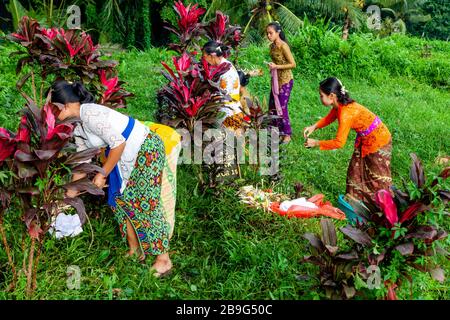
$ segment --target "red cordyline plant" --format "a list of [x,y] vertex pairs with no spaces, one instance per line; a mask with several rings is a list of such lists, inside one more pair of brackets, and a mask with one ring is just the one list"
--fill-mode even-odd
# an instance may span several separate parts
[[[99,149],[90,149],[77,153],[70,141],[72,137],[74,126],[73,120],[58,124],[56,117],[58,108],[50,103],[50,96],[48,96],[43,107],[39,108],[31,98],[23,94],[27,101],[27,107],[22,111],[23,115],[20,122],[18,132],[14,134],[0,127],[0,148],[1,152],[0,165],[4,170],[12,173],[7,185],[3,185],[0,191],[1,212],[2,216],[13,199],[18,201],[27,232],[31,240],[28,256],[27,281],[27,294],[30,295],[36,287],[36,280],[37,270],[42,243],[53,220],[59,214],[58,207],[62,204],[70,205],[76,210],[83,224],[86,220],[86,212],[83,202],[80,197],[70,198],[65,197],[65,190],[71,189],[96,195],[103,195],[103,191],[95,186],[90,179],[90,175],[103,171],[103,168],[85,162],[100,153]],[[71,173],[87,174],[85,178],[72,182],[68,180]],[[12,259],[8,258],[13,271],[13,282],[16,277]],[[3,242],[7,243],[6,236],[2,232]]]
[[450,198],[446,184],[446,180],[450,174],[450,167],[444,169],[439,176],[426,183],[422,165],[416,155],[412,154],[413,161],[410,172],[411,179],[420,196],[413,196],[411,192],[404,192],[393,187],[394,196],[387,190],[381,190],[377,192],[374,200],[367,196],[367,201],[361,202],[350,196],[349,201],[360,220],[354,226],[348,225],[339,229],[345,236],[351,240],[351,247],[347,253],[337,253],[337,242],[328,239],[335,239],[331,225],[322,225],[323,233],[322,240],[311,234],[304,234],[311,245],[311,254],[303,260],[320,266],[320,284],[328,298],[350,298],[359,292],[354,291],[369,287],[367,283],[375,280],[373,271],[378,268],[380,285],[375,292],[377,296],[381,295],[384,299],[397,300],[396,290],[401,286],[403,277],[412,283],[409,267],[430,273],[432,277],[440,282],[444,282],[444,272],[433,257],[441,254],[448,258],[450,254],[440,246],[438,241],[447,238],[447,232],[429,219],[429,215],[433,215],[436,208],[447,204]]
[[90,36],[82,30],[76,29],[67,30],[54,28],[48,29],[41,27],[36,20],[26,16],[21,19],[17,32],[10,34],[9,39],[23,46],[26,50],[11,54],[20,56],[16,70],[17,74],[21,73],[22,69],[27,65],[31,66],[31,71],[27,73],[17,82],[19,90],[31,76],[34,85],[36,73],[41,77],[40,92],[33,92],[35,101],[43,102],[43,97],[45,81],[49,75],[53,75],[57,78],[63,78],[69,81],[82,81],[86,86],[97,98],[99,102],[113,108],[125,107],[125,98],[133,95],[121,87],[123,82],[118,81],[116,67],[118,63],[112,60],[101,60],[101,54],[98,46],[94,45]]
[[[231,65],[225,63],[213,68],[203,59],[200,63],[195,62],[193,57],[189,54],[185,52],[179,57],[173,57],[174,69],[170,68],[164,61],[162,64],[165,69],[162,73],[169,82],[158,93],[158,99],[159,109],[156,116],[159,121],[167,125],[177,128],[184,128],[188,130],[192,139],[194,136],[194,131],[197,123],[201,123],[201,130],[204,131],[215,126],[220,111],[220,107],[227,101],[228,98],[218,97],[219,86],[213,84],[218,82],[221,75],[230,69]],[[205,184],[201,166],[193,166],[201,185]]]
[[[187,129],[193,135],[195,124],[201,121],[203,131],[215,126],[220,108],[227,101],[232,99],[228,97],[219,97],[220,89],[218,83],[221,75],[229,70],[230,65],[225,63],[218,66],[211,66],[203,59],[197,60],[196,56],[200,50],[198,43],[204,35],[208,39],[215,39],[229,42],[231,33],[233,35],[230,44],[236,47],[241,39],[238,27],[228,27],[228,17],[220,13],[217,19],[207,24],[200,23],[200,18],[206,10],[199,8],[197,4],[185,6],[181,1],[175,1],[174,9],[178,16],[176,26],[165,27],[177,36],[179,42],[170,44],[169,47],[180,55],[173,58],[173,69],[164,62],[162,62],[164,69],[162,73],[169,82],[157,94],[159,108],[156,113],[157,120],[172,127]],[[204,183],[200,167],[198,176],[201,183]]]
[[174,70],[169,67],[165,62],[161,62],[167,72],[163,71],[163,74],[170,83],[165,86],[158,92],[159,104],[165,108],[164,116],[159,118],[161,121],[176,128],[183,127],[193,134],[195,121],[202,121],[204,130],[213,125],[216,121],[220,106],[224,103],[223,99],[214,99],[219,89],[211,84],[217,82],[222,74],[229,70],[230,64],[222,64],[212,69],[202,58],[202,63],[195,63],[189,54],[184,53],[180,58],[173,57]]
[[439,176],[426,183],[423,167],[415,154],[410,154],[413,160],[410,172],[410,177],[418,196],[409,191],[405,192],[393,187],[393,196],[389,190],[381,190],[376,193],[374,200],[367,196],[367,200],[363,203],[351,199],[350,201],[356,213],[362,220],[354,226],[348,225],[339,229],[354,242],[353,248],[364,258],[361,262],[358,274],[363,279],[368,279],[367,267],[371,265],[378,266],[381,271],[381,276],[385,280],[384,285],[387,299],[398,299],[395,290],[401,283],[401,277],[413,282],[408,273],[408,267],[412,267],[421,271],[430,273],[432,277],[440,282],[444,282],[444,272],[440,266],[436,264],[432,257],[438,255],[443,255],[449,258],[449,254],[437,242],[446,238],[448,234],[446,230],[442,230],[442,222],[440,225],[429,216],[436,216],[435,209],[447,205],[450,197],[446,180],[450,174],[450,167],[445,168]]
[[[236,53],[234,61],[236,64],[238,57],[238,49],[243,39],[241,28],[239,25],[233,26],[229,24],[229,17],[218,10],[216,13],[216,17],[207,23],[203,24],[204,33],[207,39],[226,45],[233,49]],[[229,53],[224,57],[228,58],[230,53]]]
[[203,32],[202,26],[199,20],[202,15],[206,12],[206,10],[198,7],[198,4],[190,4],[185,6],[182,1],[175,1],[173,7],[178,16],[177,21],[177,26],[165,26],[166,29],[174,33],[178,38],[178,44],[172,43],[168,47],[180,54],[184,52],[198,40],[199,40]]
[[196,43],[203,36],[211,40],[216,40],[237,49],[241,39],[239,26],[229,26],[229,18],[218,11],[215,19],[205,24],[198,22],[206,10],[199,8],[197,4],[185,6],[181,1],[175,1],[174,9],[178,15],[177,26],[166,27],[178,37],[178,44],[169,44],[169,47],[181,55],[173,58],[174,69],[171,69],[165,62],[161,62],[165,69],[162,73],[170,82],[158,92],[159,109],[156,115],[159,121],[175,127],[184,127],[193,133],[194,121],[202,120],[205,129],[212,126],[216,120],[219,107],[226,101],[215,98],[220,89],[217,84],[221,75],[228,71],[230,66],[226,64],[218,66],[211,66],[203,59],[197,60],[196,56],[199,49]]
[[196,52],[200,51],[199,41],[203,39],[215,41],[228,46],[236,52],[235,59],[235,64],[237,61],[238,46],[242,43],[243,38],[240,26],[234,26],[229,24],[229,17],[218,10],[215,18],[206,23],[199,22],[201,17],[207,10],[199,8],[197,4],[185,6],[180,0],[174,3],[174,10],[178,15],[177,26],[166,26],[165,28],[175,34],[178,39],[178,43],[173,43],[169,44],[169,48],[180,54],[192,51]]

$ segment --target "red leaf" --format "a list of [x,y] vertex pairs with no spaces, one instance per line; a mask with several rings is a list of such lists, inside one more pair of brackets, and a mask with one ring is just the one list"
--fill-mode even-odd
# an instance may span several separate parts
[[398,300],[396,294],[395,289],[397,288],[397,284],[386,283],[384,284],[387,284],[388,290],[387,296],[387,300]]
[[0,162],[1,162],[8,158],[15,152],[16,146],[16,142],[13,138],[12,140],[10,133],[6,129],[2,128],[0,128]]
[[375,200],[378,205],[382,210],[386,216],[387,219],[391,225],[392,226],[396,223],[398,222],[397,208],[390,193],[386,190],[379,190],[375,195]]
[[43,231],[39,225],[34,221],[32,222],[31,223],[29,229],[28,227],[28,232],[31,238],[39,239],[39,237],[43,232]]
[[414,249],[414,245],[411,241],[411,243],[407,243],[399,245],[397,245],[394,249],[399,251],[403,256],[407,255],[411,255],[413,253]]
[[20,125],[19,126],[18,132],[15,139],[18,142],[29,143],[30,141],[30,131],[27,126],[27,120],[26,116],[22,116]]
[[161,61],[161,63],[163,66],[169,73],[172,77],[174,81],[177,79],[177,78],[174,72],[173,71],[165,62]]
[[445,281],[445,274],[443,269],[439,268],[435,268],[435,269],[430,270],[430,275],[431,273],[432,278],[442,283]]
[[410,155],[413,160],[410,170],[410,176],[411,180],[415,183],[418,188],[420,188],[424,185],[425,181],[424,171],[420,160],[417,156],[416,154],[412,153]]
[[50,104],[46,104],[43,109],[45,118],[45,122],[49,131],[53,130],[54,129],[56,120],[51,108]]
[[102,83],[107,89],[104,94],[104,97],[106,97],[120,90],[120,86],[118,86],[118,81],[119,83],[118,77],[113,77],[109,79],[106,78],[106,72],[105,70],[101,70],[100,73],[100,78]]
[[206,10],[202,8],[197,8],[198,4],[191,5],[190,3],[186,8],[182,2],[183,1],[179,1],[174,3],[174,8],[180,18],[178,20],[178,26],[181,32],[185,34],[194,29],[198,22],[199,18]]
[[56,28],[52,28],[48,29],[42,28],[41,31],[45,36],[51,40],[53,40],[59,33],[58,29]]
[[413,218],[418,214],[427,210],[429,208],[422,203],[416,202],[407,208],[402,214],[399,222],[402,223],[409,220]]

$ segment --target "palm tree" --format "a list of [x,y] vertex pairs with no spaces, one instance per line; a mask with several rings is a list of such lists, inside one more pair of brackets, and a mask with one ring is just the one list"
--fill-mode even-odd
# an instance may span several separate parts
[[366,19],[367,17],[362,10],[365,4],[365,0],[295,0],[291,1],[296,8],[302,8],[306,7],[313,8],[324,16],[328,18],[332,17],[344,20],[342,35],[342,39],[347,40],[349,35],[349,30],[352,26],[359,28]]
[[82,2],[86,4],[96,2],[93,0],[71,0],[70,2],[65,0],[56,1],[52,0],[32,1],[27,1],[11,0],[7,6],[6,6],[12,17],[12,22],[13,30],[16,30],[20,21],[23,16],[28,16],[38,20],[40,24],[49,27],[56,26],[60,27],[64,25],[69,14],[66,11],[69,5],[80,5]]
[[381,11],[387,13],[393,18],[395,27],[399,32],[404,33],[406,32],[406,24],[413,24],[421,22],[427,22],[431,20],[431,15],[424,15],[420,9],[423,4],[429,0],[376,0],[371,2],[375,4],[382,6]]
[[292,11],[283,4],[283,0],[276,1],[268,0],[213,0],[204,17],[205,20],[212,16],[217,9],[227,13],[232,18],[234,23],[238,23],[245,26],[243,32],[246,35],[249,31],[252,25],[262,33],[265,31],[265,26],[272,21],[279,21],[283,28],[290,33],[295,34],[303,24],[302,20],[295,15]]
[[342,38],[346,41],[351,26],[359,27],[366,18],[366,15],[361,10],[364,5],[365,0],[295,0],[291,1],[253,0],[213,0],[211,5],[206,13],[205,18],[219,8],[245,26],[244,33],[248,32],[250,26],[254,25],[258,25],[260,30],[264,30],[267,23],[277,19],[287,31],[295,34],[303,24],[302,20],[294,14],[294,10],[307,7],[314,8],[326,17],[342,18],[345,21],[342,29]]

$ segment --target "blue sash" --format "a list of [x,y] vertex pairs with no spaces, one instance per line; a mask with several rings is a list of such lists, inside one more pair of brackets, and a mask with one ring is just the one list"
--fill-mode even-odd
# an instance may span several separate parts
[[[122,183],[122,180],[117,163],[116,165],[110,173],[108,177],[108,204],[115,208],[116,204],[115,198],[120,195],[120,191]],[[122,135],[127,141],[134,127],[135,119],[131,117],[129,117],[128,125],[122,133]],[[108,145],[105,152],[105,156],[108,157],[110,149]]]

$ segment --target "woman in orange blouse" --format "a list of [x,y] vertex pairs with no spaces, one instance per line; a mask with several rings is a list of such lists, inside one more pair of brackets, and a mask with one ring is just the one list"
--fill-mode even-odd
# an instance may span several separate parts
[[[389,190],[392,181],[390,168],[392,144],[389,130],[376,115],[350,98],[345,88],[337,78],[328,78],[320,83],[320,98],[324,106],[333,106],[328,115],[320,120],[315,124],[304,129],[305,147],[318,147],[322,150],[329,150],[341,148],[345,145],[350,129],[354,129],[357,134],[354,152],[348,168],[346,192],[364,201],[367,194],[372,197],[378,190],[385,189]],[[315,130],[325,127],[337,119],[339,123],[336,138],[331,140],[317,140],[308,138]]]

